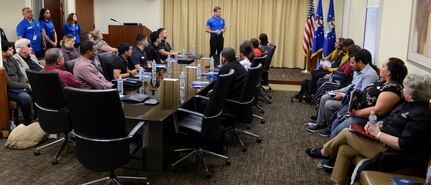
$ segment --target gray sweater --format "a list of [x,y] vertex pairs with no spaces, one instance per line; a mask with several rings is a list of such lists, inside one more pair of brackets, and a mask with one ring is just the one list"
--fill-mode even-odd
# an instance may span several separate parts
[[3,64],[6,70],[7,76],[6,74],[7,88],[14,89],[21,89],[28,88],[30,84],[26,83],[26,78],[22,73],[19,66],[18,62],[12,57],[10,57],[5,60],[7,61],[3,61]]

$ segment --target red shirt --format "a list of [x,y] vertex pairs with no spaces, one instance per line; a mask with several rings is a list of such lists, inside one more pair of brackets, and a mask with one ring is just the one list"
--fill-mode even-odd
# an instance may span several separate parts
[[257,48],[254,48],[254,51],[255,57],[261,57],[262,56],[262,52]]
[[60,78],[63,82],[65,86],[68,86],[78,88],[82,88],[83,86],[83,84],[73,76],[70,72],[53,67],[55,66],[46,65],[43,70],[40,71],[45,72],[53,72],[58,73],[58,74]]

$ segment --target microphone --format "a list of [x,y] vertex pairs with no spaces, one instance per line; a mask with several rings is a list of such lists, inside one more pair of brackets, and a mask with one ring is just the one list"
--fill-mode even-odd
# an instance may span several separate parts
[[118,23],[121,25],[122,25],[122,23],[112,18],[110,18],[110,20]]

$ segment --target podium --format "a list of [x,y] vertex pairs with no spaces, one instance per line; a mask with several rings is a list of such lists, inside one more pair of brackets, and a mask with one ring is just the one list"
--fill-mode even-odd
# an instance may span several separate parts
[[113,47],[117,48],[120,43],[123,42],[127,42],[131,44],[131,45],[135,45],[136,41],[136,36],[139,34],[144,34],[148,37],[146,38],[149,39],[151,32],[146,26],[132,25],[109,25],[108,28],[109,39],[108,43]]

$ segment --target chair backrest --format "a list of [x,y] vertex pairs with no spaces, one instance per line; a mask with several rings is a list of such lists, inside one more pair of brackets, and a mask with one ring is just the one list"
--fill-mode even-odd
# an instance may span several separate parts
[[73,69],[75,64],[77,60],[78,59],[74,59],[72,60],[66,61],[64,64],[63,68],[73,74]]
[[64,97],[63,92],[64,85],[60,78],[58,74],[53,72],[40,72],[27,69],[26,72],[29,82],[32,88],[33,97],[38,111],[38,118],[42,129],[46,132],[52,134],[64,132],[68,132],[71,130],[71,126],[69,114],[67,113],[66,102]]
[[270,67],[276,48],[276,45],[272,44],[269,44],[269,54],[268,52],[269,58],[268,56],[267,60],[263,66],[263,70],[266,71],[268,71]]
[[261,57],[256,57],[253,59],[251,67],[255,67],[259,65],[257,64],[261,64],[264,65],[267,59],[268,55],[269,54],[266,54]]
[[118,59],[119,57],[116,52],[105,52],[103,53],[98,55],[98,58],[101,64],[103,70],[103,74],[106,80],[111,81],[112,81],[114,77],[113,74],[113,65],[114,61]]
[[[119,96],[115,89],[99,90],[79,89],[70,87],[66,87],[64,90],[66,101],[70,111],[72,123],[75,132],[77,136],[76,142],[77,146],[77,155],[78,159],[82,165],[89,169],[97,171],[109,171],[127,164],[130,158],[130,153],[129,142],[125,140],[120,140],[116,141],[115,139],[126,137],[128,134],[123,111]],[[115,140],[111,142],[103,142],[99,140]]]
[[241,100],[242,102],[246,102],[250,101],[254,98],[256,89],[257,85],[258,86],[262,72],[262,64],[259,64],[255,67],[251,67],[248,72],[249,73],[248,76],[247,82],[244,89]]
[[212,92],[209,98],[209,101],[205,109],[204,114],[206,117],[210,117],[210,119],[204,119],[202,125],[202,136],[208,139],[214,138],[212,139],[219,139],[221,131],[220,128],[220,122],[222,110],[224,105],[224,101],[228,92],[229,92],[229,88],[231,83],[233,78],[234,71],[232,68],[228,74],[219,75],[216,81]]

